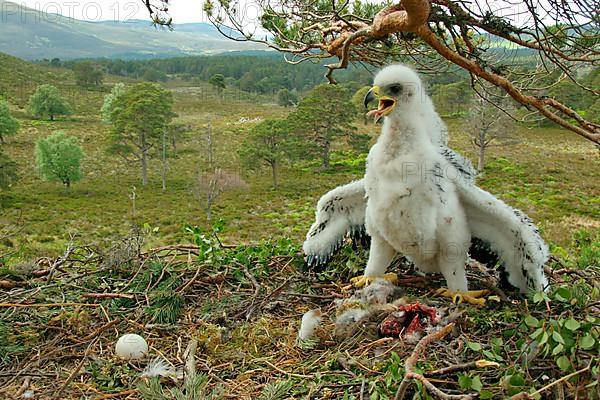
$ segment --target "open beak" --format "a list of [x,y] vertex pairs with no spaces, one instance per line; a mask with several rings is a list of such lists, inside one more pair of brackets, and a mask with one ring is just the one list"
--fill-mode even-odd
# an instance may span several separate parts
[[369,103],[376,99],[379,101],[377,109],[372,110],[367,113],[367,116],[373,116],[376,124],[381,118],[387,115],[392,111],[396,104],[396,99],[388,96],[380,96],[380,90],[378,86],[373,86],[367,93],[364,99],[365,108],[367,108]]

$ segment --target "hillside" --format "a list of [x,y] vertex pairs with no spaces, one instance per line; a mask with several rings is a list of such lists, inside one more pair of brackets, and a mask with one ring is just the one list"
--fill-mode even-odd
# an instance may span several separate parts
[[14,104],[23,107],[26,103],[28,98],[38,85],[45,83],[56,85],[65,85],[73,82],[73,75],[71,71],[67,69],[53,68],[44,67],[32,64],[19,58],[0,52],[0,96],[4,97]]
[[[439,311],[447,335],[419,348],[414,338],[379,337],[378,324],[396,308],[373,308],[367,323],[349,323],[341,336],[334,325],[340,305],[363,308],[350,297],[359,293],[345,288],[350,278],[362,273],[368,256],[362,247],[346,245],[324,272],[305,271],[300,246],[313,219],[315,205],[323,192],[364,175],[365,153],[358,154],[339,144],[333,148],[331,170],[323,171],[316,162],[300,161],[281,167],[279,187],[273,189],[268,170],[244,170],[237,154],[252,127],[261,120],[286,117],[291,110],[274,104],[271,97],[227,87],[221,94],[205,81],[176,79],[162,84],[173,93],[176,121],[187,128],[169,149],[166,191],[161,188],[159,159],[150,160],[150,182],[141,186],[139,167],[106,152],[111,127],[100,120],[99,110],[104,96],[118,77],[108,76],[102,89],[92,91],[74,86],[70,70],[33,65],[13,57],[0,55],[0,83],[19,84],[53,83],[77,89],[68,92],[75,114],[52,121],[33,119],[10,104],[22,128],[1,147],[17,163],[21,179],[8,190],[0,190],[0,398],[127,400],[218,399],[430,399],[420,381],[411,382],[405,397],[398,394],[411,358],[432,384],[451,395],[469,394],[480,399],[507,399],[522,392],[539,392],[530,399],[597,399],[600,341],[600,271],[599,160],[597,149],[579,137],[555,127],[515,126],[520,145],[492,147],[484,174],[477,183],[511,205],[523,210],[538,224],[554,255],[545,268],[551,284],[550,291],[525,297],[500,283],[498,270],[475,264],[468,268],[470,289],[491,288],[494,293],[484,307],[453,303],[434,294],[445,282],[439,275],[421,276],[401,257],[388,269],[399,274],[399,305],[424,304]],[[59,183],[42,181],[32,161],[35,141],[59,130],[77,138],[86,155],[83,161],[84,178],[67,190]],[[206,220],[206,189],[214,163],[235,178],[236,185],[224,191],[213,205],[213,222]],[[150,345],[146,359],[126,362],[115,354],[115,342],[124,333],[140,333]],[[451,133],[451,147],[473,160],[477,155],[464,131],[465,121],[458,112],[446,119]],[[296,344],[302,314],[317,309],[322,312],[322,323],[314,340]],[[142,371],[155,359],[164,360],[164,377],[147,378]],[[376,138],[380,126],[364,123],[357,114],[356,130]],[[193,382],[180,371],[193,364],[198,378]],[[212,133],[212,161],[208,161],[208,130]]]
[[148,58],[162,56],[191,55],[211,54],[237,50],[249,50],[259,47],[244,43],[239,43],[228,40],[221,35],[210,24],[184,24],[176,26],[174,31],[154,28],[149,21],[132,20],[125,22],[87,22],[53,14],[47,14],[10,2],[0,0],[0,6],[3,10],[2,31],[0,38],[0,51],[25,59],[51,59],[57,57],[63,59],[98,57],[125,58]]

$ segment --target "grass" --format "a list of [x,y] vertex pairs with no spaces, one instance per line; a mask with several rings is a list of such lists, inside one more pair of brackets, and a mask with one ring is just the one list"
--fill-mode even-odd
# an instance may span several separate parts
[[[0,375],[0,391],[13,395],[23,382],[13,378],[17,371],[35,373],[35,389],[41,398],[51,397],[74,370],[76,378],[63,392],[63,398],[101,398],[108,393],[116,398],[145,398],[140,393],[157,390],[157,381],[138,391],[140,363],[124,363],[111,352],[117,336],[130,330],[143,334],[151,344],[151,356],[163,356],[180,367],[184,345],[198,339],[197,365],[202,393],[225,393],[240,398],[359,398],[367,394],[374,399],[392,398],[403,376],[403,365],[413,347],[398,341],[378,342],[361,335],[341,341],[326,335],[311,348],[296,347],[295,336],[302,313],[320,307],[332,320],[337,298],[350,296],[339,287],[364,267],[365,255],[346,248],[327,272],[317,275],[304,273],[298,249],[312,220],[317,199],[329,189],[362,176],[365,158],[336,147],[330,172],[320,172],[316,165],[306,164],[283,168],[280,189],[271,189],[268,171],[250,174],[240,170],[236,153],[248,129],[260,119],[283,116],[290,111],[273,104],[272,99],[228,91],[223,102],[206,86],[188,88],[181,82],[171,82],[178,121],[192,126],[178,144],[178,151],[171,159],[166,192],[160,189],[159,162],[152,161],[150,185],[141,187],[139,166],[129,165],[105,152],[109,127],[100,121],[99,111],[104,91],[73,92],[75,115],[52,122],[32,120],[20,109],[14,109],[23,129],[3,147],[18,163],[22,179],[9,190],[1,192],[0,285],[13,285],[12,290],[0,290],[0,304],[22,302],[23,307],[0,306],[0,366],[12,376]],[[594,398],[598,371],[598,313],[600,265],[600,198],[598,149],[561,128],[517,128],[522,145],[490,149],[486,171],[478,182],[485,189],[528,214],[539,225],[556,258],[548,272],[554,289],[546,294],[524,300],[512,293],[512,303],[492,303],[484,309],[465,307],[454,334],[435,346],[416,366],[423,370],[484,358],[500,363],[498,369],[469,370],[443,377],[437,384],[454,393],[479,393],[480,398],[505,398],[521,391],[533,392],[556,380],[566,394],[580,392],[580,398]],[[67,191],[59,185],[40,181],[32,161],[35,140],[59,129],[79,138],[87,155],[84,164],[85,178]],[[221,194],[212,213],[224,223],[211,227],[195,187],[198,174],[207,170],[206,129],[210,122],[214,138],[216,163],[226,170],[238,172],[248,185]],[[452,306],[431,296],[430,289],[442,283],[434,277],[413,288],[414,271],[398,266],[397,271],[406,278],[405,295],[442,309]],[[449,119],[453,147],[472,158],[476,157],[466,136],[461,136],[461,119]],[[72,237],[77,248],[49,280],[47,264],[63,254]],[[429,399],[421,385],[411,385],[412,399]],[[125,297],[106,298],[85,297],[91,293],[118,293]],[[77,371],[88,345],[94,356]],[[182,382],[163,381],[162,388],[182,389]],[[223,248],[214,241],[213,227],[223,243],[236,248]],[[472,272],[474,286],[482,286],[485,279]],[[358,125],[374,136],[379,127]],[[179,247],[174,243],[193,243],[192,247]],[[23,74],[44,74],[48,71],[27,71]],[[64,70],[49,71],[70,78]],[[548,399],[559,394],[544,391]],[[173,245],[160,251],[147,249]],[[135,191],[135,210],[130,196]]]
[[[281,174],[281,186],[277,191],[271,188],[268,172],[247,173],[239,168],[236,151],[249,128],[260,119],[284,115],[289,111],[274,105],[242,100],[220,103],[210,91],[202,95],[175,87],[175,109],[178,114],[177,120],[192,127],[179,142],[177,154],[169,160],[168,189],[164,193],[160,188],[160,165],[157,159],[151,165],[151,178],[148,186],[141,187],[139,167],[105,153],[109,126],[101,123],[98,114],[103,94],[94,92],[76,100],[78,114],[55,122],[31,120],[21,113],[22,129],[5,148],[19,164],[21,179],[11,190],[0,193],[4,224],[19,230],[19,235],[4,239],[5,251],[16,252],[16,258],[22,261],[50,254],[57,255],[72,233],[93,241],[111,241],[127,235],[133,224],[148,224],[158,230],[148,240],[148,245],[184,241],[182,227],[186,224],[206,226],[205,199],[195,188],[199,172],[207,169],[207,145],[204,137],[209,121],[212,127],[216,163],[227,170],[237,171],[249,185],[224,192],[216,202],[213,214],[226,222],[223,240],[232,243],[252,242],[272,237],[288,236],[300,242],[311,222],[316,201],[327,190],[361,176],[365,158],[357,159],[340,149],[334,154],[332,171],[325,174],[312,167],[284,169]],[[479,181],[482,187],[530,215],[542,229],[546,240],[566,248],[574,232],[582,228],[595,229],[600,227],[598,173],[600,164],[595,148],[572,134],[556,128],[520,129],[524,142],[518,146],[491,148],[485,174]],[[62,130],[79,138],[87,155],[83,164],[85,177],[67,193],[60,185],[41,181],[32,162],[34,141],[56,130]],[[469,156],[475,157],[466,137],[460,137],[460,120],[448,120],[453,135],[452,146]],[[136,194],[135,217],[130,197],[134,187]],[[378,127],[358,125],[372,134]]]

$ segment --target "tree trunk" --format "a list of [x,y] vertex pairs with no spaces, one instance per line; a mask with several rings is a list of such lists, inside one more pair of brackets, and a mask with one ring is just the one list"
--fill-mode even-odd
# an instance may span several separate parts
[[162,146],[163,146],[162,151],[162,192],[166,191],[166,178],[168,166],[166,158],[166,131],[167,130],[163,131]]
[[278,178],[277,163],[276,161],[271,163],[272,171],[272,179],[274,188],[277,188],[278,184]]
[[210,193],[207,196],[207,207],[206,205],[207,219],[210,223],[212,219],[212,207],[213,199]]
[[147,150],[143,150],[141,156],[142,177],[142,184],[143,186],[147,185],[148,181],[148,165],[147,154]]
[[50,120],[53,121],[54,121],[54,115],[50,114]]
[[322,160],[322,168],[325,169],[329,169],[330,165],[330,144],[327,140],[324,145],[323,147]]
[[482,142],[479,147],[478,165],[477,168],[478,172],[483,172],[485,164],[485,153],[486,147]]

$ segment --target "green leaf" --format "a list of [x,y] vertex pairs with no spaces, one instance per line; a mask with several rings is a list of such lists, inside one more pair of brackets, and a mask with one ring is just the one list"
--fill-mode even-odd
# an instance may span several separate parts
[[472,379],[471,388],[476,391],[479,392],[480,392],[483,386],[480,376],[479,377],[478,375],[473,378]]
[[463,389],[471,389],[472,381],[472,380],[469,376],[465,374],[460,374],[458,380],[459,386]]
[[496,359],[496,355],[491,352],[492,351],[487,350],[483,350],[483,354],[489,359],[493,360]]
[[540,325],[540,321],[534,317],[530,315],[528,315],[525,319],[524,321],[527,326],[532,327],[539,327]]
[[482,390],[479,395],[479,398],[485,400],[492,399],[494,395],[493,394],[491,391],[486,390]]
[[562,352],[564,349],[564,348],[563,344],[559,344],[553,349],[552,354],[554,356],[555,356]]
[[570,330],[570,331],[574,331],[580,328],[581,324],[579,322],[572,318],[570,318],[564,323],[564,327]]
[[533,297],[534,304],[535,303],[539,303],[543,301],[545,296],[543,292],[536,292]]
[[580,341],[580,345],[582,349],[587,350],[592,349],[594,345],[596,340],[594,338],[591,334],[587,334],[587,335],[581,338]]
[[512,386],[523,386],[525,385],[525,381],[523,377],[519,374],[515,374],[515,375],[510,376],[509,383]]
[[536,329],[531,335],[530,333],[530,338],[534,339],[534,340],[540,336],[544,331],[544,329],[543,328],[540,328]]
[[472,350],[477,352],[482,350],[482,347],[480,343],[476,342],[472,342],[466,341],[466,344],[468,348]]
[[563,344],[564,346],[565,342],[564,339],[558,331],[553,331],[552,335],[552,339],[558,343]]
[[568,370],[571,366],[571,364],[567,356],[563,355],[556,360],[557,366],[564,372]]
[[563,287],[558,288],[555,293],[555,299],[559,301],[568,301],[572,298],[572,294],[569,288],[563,286]]
[[549,337],[548,333],[545,331],[544,331],[541,336],[539,340],[538,339],[538,344],[541,346],[548,342]]

